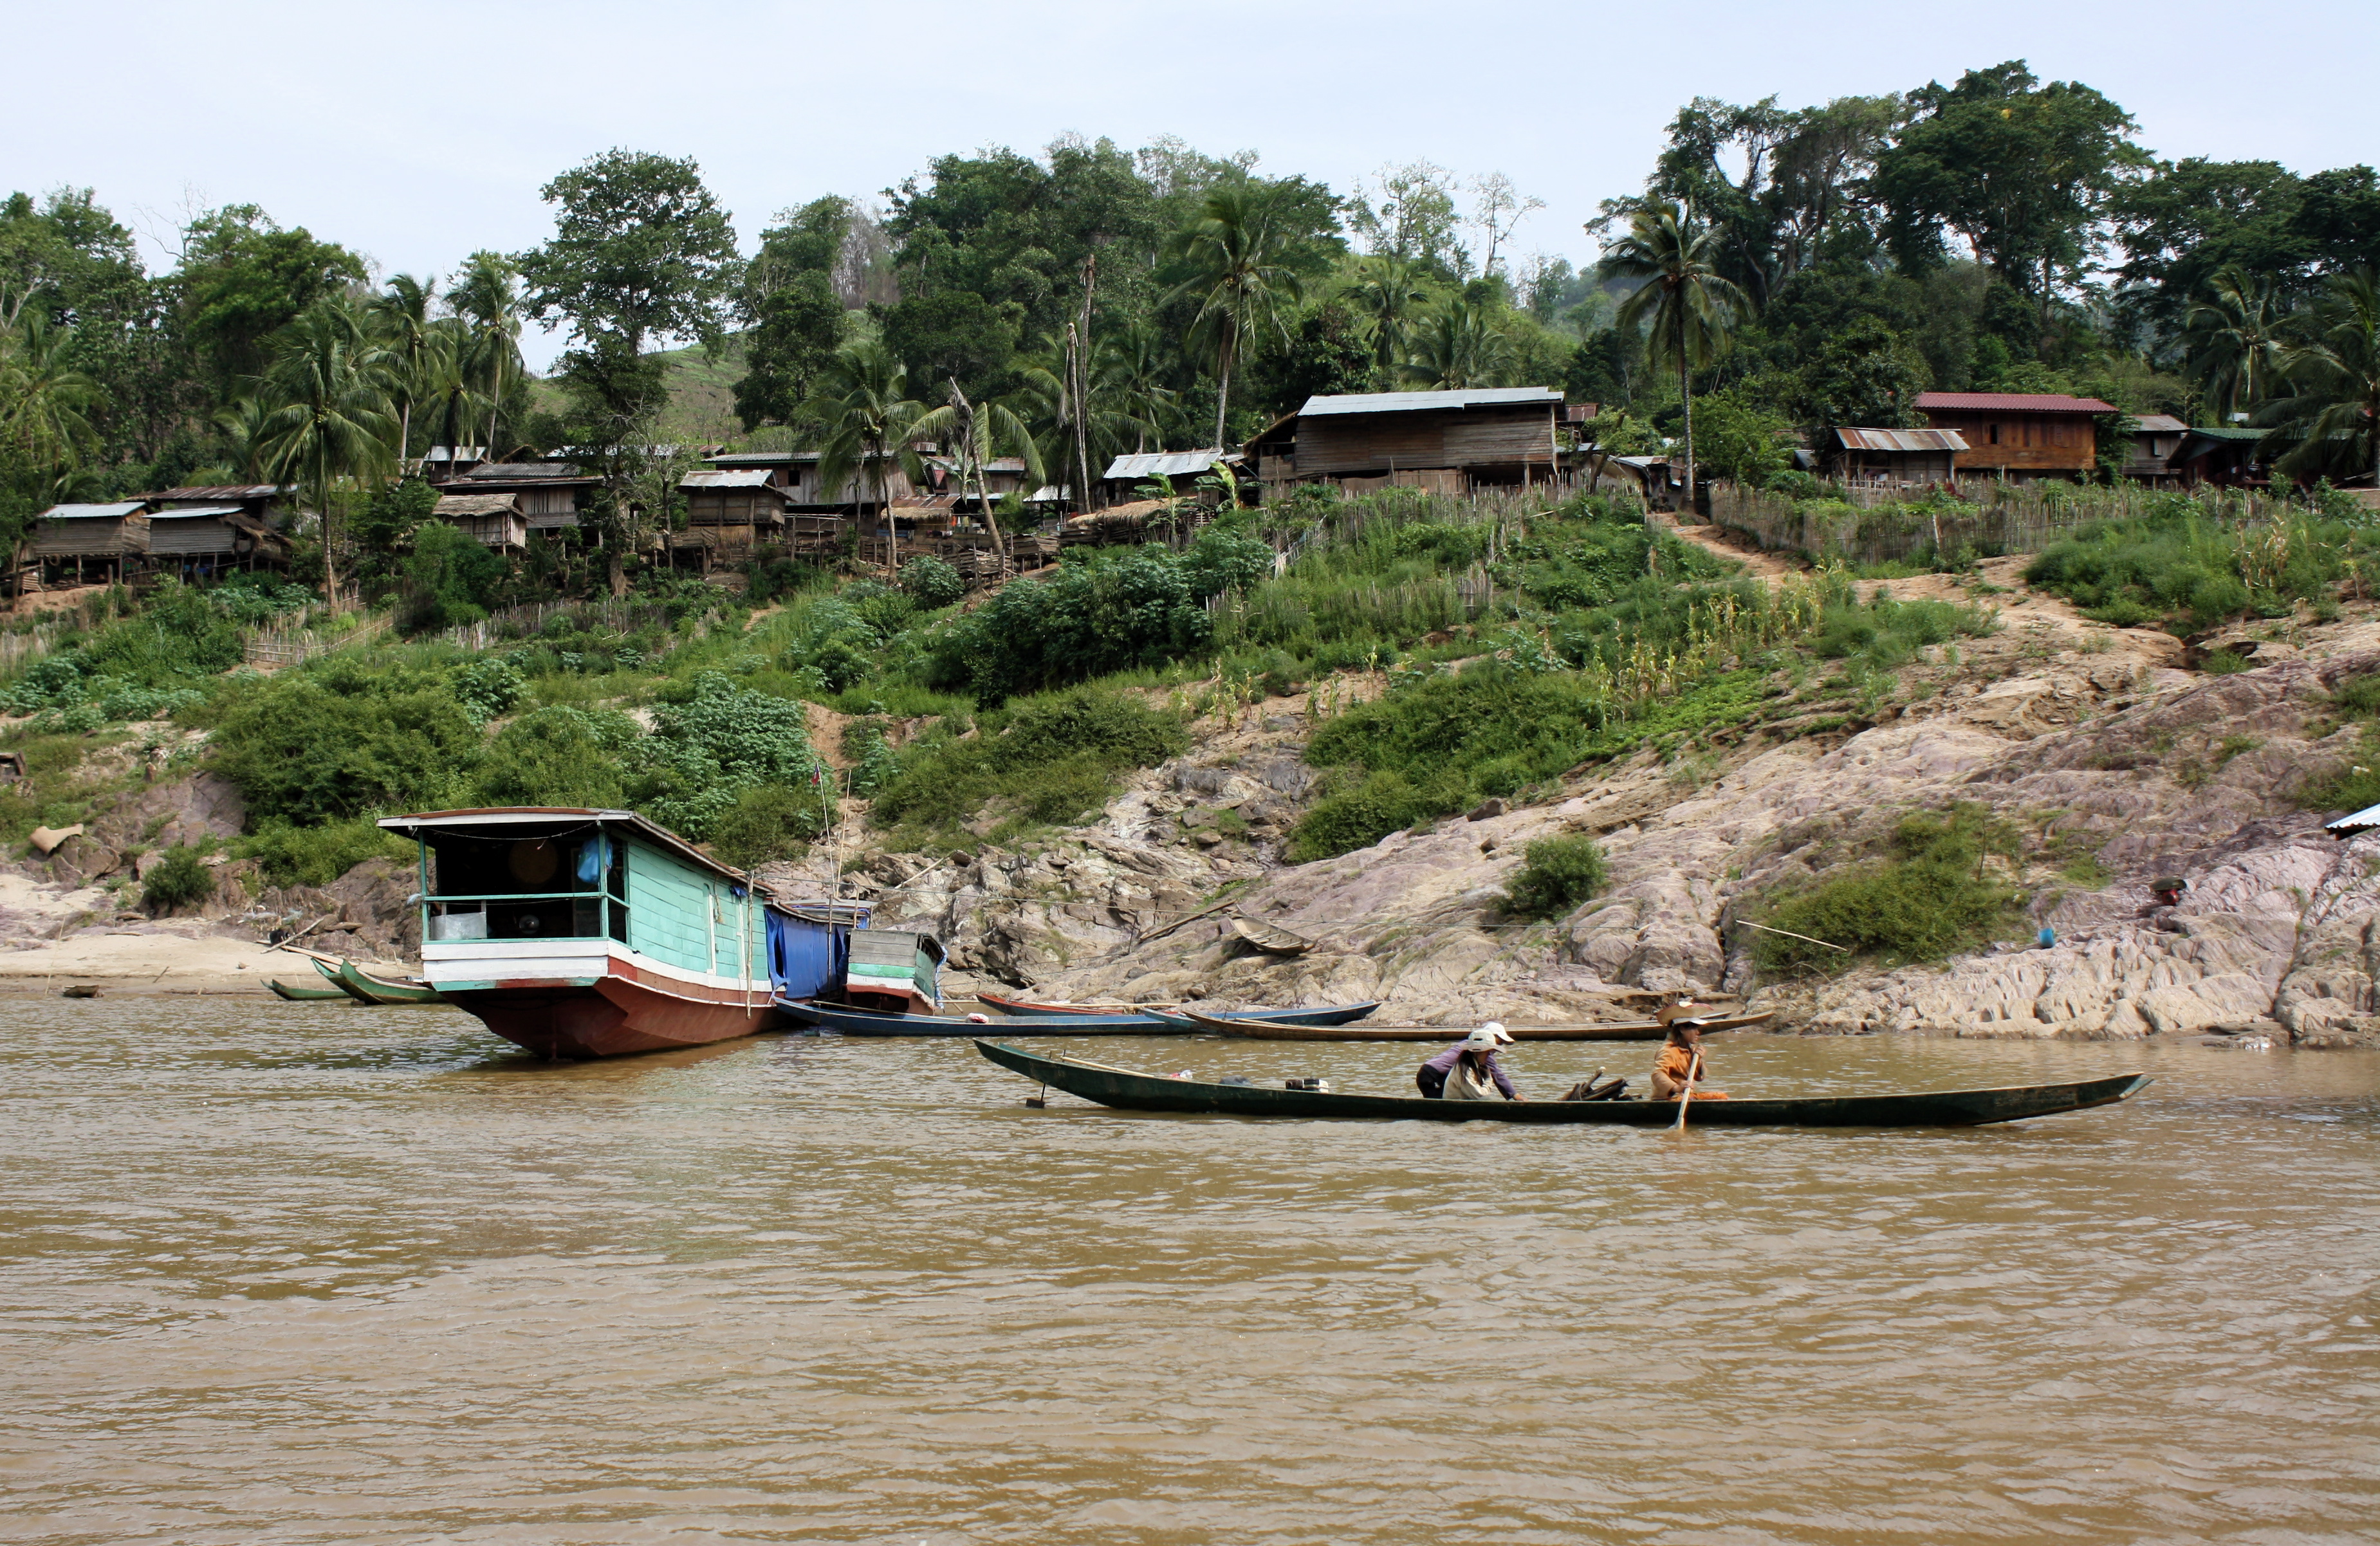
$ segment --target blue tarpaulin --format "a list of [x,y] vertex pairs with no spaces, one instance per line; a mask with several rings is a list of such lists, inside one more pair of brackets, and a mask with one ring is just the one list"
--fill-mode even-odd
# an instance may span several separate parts
[[769,966],[774,997],[783,1000],[807,999],[841,987],[848,968],[850,932],[855,927],[867,928],[870,911],[847,905],[832,907],[822,905],[816,907],[797,907],[787,913],[771,907],[767,912]]

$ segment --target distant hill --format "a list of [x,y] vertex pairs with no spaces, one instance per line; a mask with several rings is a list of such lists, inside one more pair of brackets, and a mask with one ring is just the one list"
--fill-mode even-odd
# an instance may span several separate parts
[[[744,344],[740,335],[731,335],[714,359],[697,347],[658,353],[667,369],[670,400],[659,424],[660,439],[685,444],[723,443],[738,439],[745,432],[734,408],[733,388],[746,371]],[[548,379],[532,383],[532,403],[537,408],[559,408],[559,388]]]

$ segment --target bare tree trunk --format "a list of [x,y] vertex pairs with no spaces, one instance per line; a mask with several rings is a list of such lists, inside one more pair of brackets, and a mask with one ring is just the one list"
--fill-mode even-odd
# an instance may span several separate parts
[[1088,508],[1092,485],[1087,447],[1089,331],[1093,295],[1096,280],[1096,254],[1095,250],[1087,256],[1084,267],[1084,288],[1075,365],[1075,432],[1077,464],[1081,470],[1085,506]]
[[1228,320],[1220,351],[1218,387],[1218,406],[1215,425],[1214,444],[1218,450],[1223,449],[1230,384],[1235,359],[1235,330]]
[[1692,416],[1691,385],[1684,344],[1682,336],[1679,350],[1679,365],[1682,402],[1684,408],[1684,435],[1686,454],[1685,497],[1688,514],[1694,513],[1695,505],[1695,466]]

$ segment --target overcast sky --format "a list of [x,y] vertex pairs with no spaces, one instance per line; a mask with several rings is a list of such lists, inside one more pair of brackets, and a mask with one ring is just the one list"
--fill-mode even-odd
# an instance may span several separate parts
[[[1426,158],[1466,175],[1500,170],[1547,203],[1519,232],[1516,248],[1587,260],[1597,201],[1639,188],[1674,110],[1695,94],[1795,105],[1909,88],[2019,55],[2043,79],[2082,79],[2136,116],[2143,142],[2162,155],[2277,160],[2301,172],[2380,158],[2380,7],[2366,0],[2312,0],[2290,8],[2278,47],[2260,13],[2232,5],[2005,1],[1982,8],[1706,0],[1695,6],[1465,3],[1328,5],[1070,0],[813,4],[688,0],[662,7],[589,0],[427,0],[372,6],[260,1],[18,4],[9,22],[13,59],[0,101],[0,189],[87,186],[158,249],[190,207],[240,201],[367,253],[387,272],[444,273],[472,249],[531,247],[551,228],[536,189],[557,171],[612,145],[698,159],[748,247],[771,213],[831,191],[870,198],[941,153],[999,144],[1034,151],[1069,130],[1132,148],[1171,133],[1212,154],[1256,149],[1263,172],[1307,174],[1343,192],[1385,163]],[[557,346],[533,335],[523,342],[540,361]]]

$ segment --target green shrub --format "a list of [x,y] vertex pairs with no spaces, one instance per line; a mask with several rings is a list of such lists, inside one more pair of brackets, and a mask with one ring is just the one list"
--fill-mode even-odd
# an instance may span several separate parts
[[516,707],[528,693],[528,682],[514,663],[501,655],[475,659],[456,670],[451,686],[455,699],[475,722],[482,724]]
[[1206,651],[1212,636],[1211,622],[1193,587],[1193,574],[1184,558],[1157,546],[1128,552],[1071,550],[1058,575],[1043,581],[1009,583],[986,604],[953,623],[931,640],[931,685],[970,690],[985,704],[1122,671],[1158,665]]
[[321,674],[287,674],[253,682],[232,699],[212,732],[212,765],[240,787],[253,820],[308,825],[390,810],[443,806],[468,790],[481,756],[480,729],[448,692],[412,686],[402,674],[381,679],[346,675],[334,666]]
[[[1774,899],[1756,922],[1844,947],[1856,955],[1883,955],[1888,964],[1938,959],[1960,948],[1980,943],[2016,921],[2025,894],[1986,873],[1985,860],[1994,854],[2014,860],[2021,851],[2017,830],[1972,802],[1959,802],[1938,816],[1913,814],[1903,819],[1892,834],[1889,855]],[[1786,935],[1761,932],[1755,949],[1761,963],[1775,969],[1808,968],[1842,961],[1841,955]]]
[[398,563],[403,600],[400,624],[407,633],[431,631],[473,622],[484,617],[511,570],[504,559],[459,528],[439,521],[430,521],[416,530],[412,551]]
[[921,611],[934,611],[956,603],[965,595],[965,585],[955,567],[941,559],[930,556],[918,556],[904,565],[900,572],[901,588]]
[[411,865],[418,861],[416,845],[379,828],[370,819],[357,819],[299,828],[281,822],[265,825],[238,842],[236,852],[257,861],[267,879],[276,885],[327,885],[366,859],[385,858]]
[[1505,910],[1515,918],[1547,919],[1564,916],[1601,892],[1608,881],[1607,862],[1598,843],[1585,835],[1567,835],[1534,841],[1525,847],[1524,865],[1513,877],[1507,893]]
[[1077,821],[1095,812],[1112,793],[1115,774],[1125,768],[1154,765],[1186,749],[1189,738],[1177,715],[1154,710],[1121,693],[1086,688],[1015,703],[1009,711],[986,713],[977,735],[966,736],[949,724],[897,753],[898,771],[881,784],[871,808],[872,823],[949,836],[995,801],[1007,800],[1026,821],[1049,822]]
[[704,671],[695,680],[692,699],[656,710],[653,733],[638,745],[630,782],[635,807],[662,824],[699,842],[710,837],[713,826],[747,789],[768,785],[807,788],[818,762],[808,736],[806,709],[801,702],[744,689],[722,673]]
[[808,792],[776,785],[746,786],[711,823],[710,843],[714,853],[725,863],[747,870],[762,863],[798,856],[825,828],[823,803]]
[[480,776],[479,794],[482,803],[500,806],[546,806],[617,809],[625,802],[623,774],[625,757],[641,735],[634,720],[622,712],[556,706],[539,709],[509,722],[490,745]]
[[2231,651],[2218,649],[2207,652],[2200,661],[2201,669],[2207,674],[2218,676],[2235,674],[2252,669],[2252,662]]
[[204,863],[200,850],[178,843],[167,850],[143,883],[142,905],[152,912],[169,912],[179,907],[200,900],[213,893],[216,879],[212,870]]

